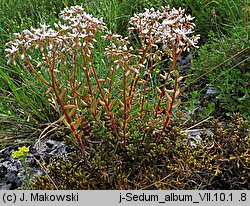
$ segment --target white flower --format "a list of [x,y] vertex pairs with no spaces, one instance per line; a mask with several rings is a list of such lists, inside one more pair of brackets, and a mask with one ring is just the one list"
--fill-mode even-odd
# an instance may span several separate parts
[[116,49],[116,45],[113,43],[112,42],[111,47],[112,49]]
[[113,37],[118,39],[119,38],[123,37],[122,36],[117,34],[114,34]]
[[20,60],[23,60],[25,55],[23,54],[25,53],[21,54],[20,58],[22,59]]
[[44,23],[45,24],[41,23],[40,24],[42,30],[48,30],[46,29],[50,27]]
[[48,48],[50,49],[48,50],[52,50],[53,46],[53,44],[49,44]]
[[193,21],[191,20],[195,19],[195,17],[191,17],[191,15],[185,15],[187,21]]
[[83,11],[84,10],[82,6],[75,5],[77,6],[71,6],[71,9],[75,11],[78,10]]
[[94,45],[93,44],[89,42],[88,45],[89,47],[93,49],[94,47]]
[[145,65],[141,64],[139,64],[139,67],[144,68],[145,68]]
[[128,50],[126,45],[123,46],[123,51],[127,51]]
[[139,74],[139,71],[135,68],[133,69],[136,74]]
[[179,46],[181,47],[186,45],[181,41],[179,41]]
[[126,77],[128,77],[130,73],[130,70],[128,70],[125,74]]
[[17,38],[21,38],[21,34],[19,33],[14,33],[13,35],[17,37]]
[[[70,30],[72,27],[65,24],[63,24],[59,21],[57,26],[58,26],[63,30]],[[56,26],[55,25],[55,27],[56,27]]]
[[123,60],[124,58],[124,61],[126,61],[130,58],[128,56],[124,56]]
[[9,48],[5,49],[5,52],[12,54],[16,53],[18,50],[19,52],[19,50],[18,46],[16,46],[12,44],[11,47],[12,48]]
[[86,42],[83,42],[82,46],[85,47],[86,46]]
[[24,35],[34,35],[28,30],[23,30],[22,33]]

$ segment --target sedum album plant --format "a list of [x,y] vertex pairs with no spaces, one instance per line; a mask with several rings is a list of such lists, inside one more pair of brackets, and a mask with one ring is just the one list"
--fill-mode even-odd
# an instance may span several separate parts
[[[130,19],[130,35],[138,36],[139,46],[133,47],[128,37],[124,38],[108,31],[103,21],[85,13],[81,6],[72,6],[61,11],[60,16],[61,20],[55,23],[53,27],[42,23],[41,28],[26,30],[15,34],[16,39],[6,44],[8,63],[15,63],[21,59],[34,74],[38,78],[48,87],[47,95],[49,95],[51,102],[59,107],[63,113],[59,120],[72,130],[73,137],[77,142],[87,164],[84,145],[82,139],[84,132],[81,127],[85,119],[83,114],[90,113],[96,123],[100,123],[100,116],[104,113],[108,116],[110,129],[113,135],[125,143],[129,135],[128,124],[137,117],[143,118],[145,115],[152,114],[152,118],[163,118],[161,133],[164,132],[170,121],[170,117],[173,111],[181,102],[177,98],[180,93],[179,83],[184,77],[180,76],[177,65],[178,58],[184,50],[189,51],[190,47],[196,47],[199,37],[192,35],[194,27],[193,17],[186,15],[182,9],[170,9],[167,5],[160,10],[146,9],[144,13],[137,14]],[[154,88],[149,85],[157,66],[166,54],[171,59],[171,66],[167,68],[161,68],[165,74],[158,74],[163,80],[163,84]],[[106,41],[105,46],[104,55],[100,55],[101,41]]]

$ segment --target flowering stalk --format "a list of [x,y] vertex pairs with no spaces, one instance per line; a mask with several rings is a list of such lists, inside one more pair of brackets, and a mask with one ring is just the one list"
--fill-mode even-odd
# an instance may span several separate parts
[[[98,78],[93,65],[92,56],[92,52],[89,57],[88,56],[89,60],[89,61],[92,73],[93,73],[95,80],[96,81],[99,92],[99,93],[101,96],[104,102],[104,106],[105,106],[109,117],[111,121],[111,122],[114,132],[115,135],[118,139],[119,137],[116,126],[113,114],[111,112],[109,107],[108,100],[105,96],[103,92],[102,88],[100,84],[100,79]],[[101,102],[101,100],[98,101]]]
[[[159,111],[160,109],[161,104],[163,100],[164,94],[165,94],[167,101],[171,103],[166,105],[170,105],[174,99],[171,98],[169,93],[166,88],[167,85],[166,85],[170,75],[172,71],[178,71],[177,64],[177,60],[179,56],[177,56],[176,52],[176,48],[173,44],[173,51],[172,55],[173,57],[173,61],[169,69],[167,74],[164,75],[166,76],[161,75],[161,77],[163,80],[163,84],[161,90],[157,87],[157,90],[160,95],[158,99],[158,102],[156,108],[154,110],[154,117],[157,118],[157,115],[163,112]],[[168,108],[166,113],[168,118],[170,116],[168,112],[169,108]],[[175,81],[174,84],[174,88],[175,88],[178,86],[175,84],[179,83]],[[176,74],[175,78],[177,76]]]
[[[85,162],[88,167],[90,167],[89,161],[88,160],[86,154],[85,148],[82,142],[81,136],[83,135],[83,131],[82,130],[79,134],[77,131],[76,125],[72,123],[71,116],[73,116],[75,114],[77,106],[76,105],[72,105],[74,106],[71,110],[69,114],[68,113],[66,110],[66,106],[69,106],[62,103],[63,95],[60,97],[57,91],[56,78],[55,79],[54,69],[52,68],[51,67],[52,84],[52,88],[56,97],[57,101],[62,109],[63,109],[64,117],[66,118],[66,122],[63,120],[65,120],[63,117],[62,120],[67,125],[65,126],[69,126],[72,131],[74,136],[73,136],[77,141],[81,152],[83,156]],[[62,92],[61,94],[63,94]],[[79,122],[79,119],[78,120]]]
[[[126,73],[124,73],[123,78],[123,82],[124,86],[123,91],[123,98],[124,102],[123,103],[124,107],[123,116],[122,134],[123,134],[123,141],[125,141],[126,136],[127,120],[127,115],[128,117],[127,113],[128,113],[127,97],[126,93],[127,81]],[[126,72],[126,69],[125,70]]]
[[[172,60],[172,64],[168,72],[164,75],[160,74],[160,76],[164,81],[161,89],[156,87],[158,94],[159,92],[158,100],[157,104],[154,110],[154,116],[156,119],[159,114],[166,110],[166,119],[164,122],[162,130],[163,132],[165,130],[170,121],[170,116],[174,108],[181,104],[179,99],[176,103],[175,100],[178,96],[180,92],[178,88],[178,84],[184,78],[179,76],[177,65],[177,58],[181,55],[182,51],[189,50],[191,46],[196,47],[200,35],[194,36],[190,36],[191,33],[193,33],[194,23],[191,22],[194,18],[189,15],[184,15],[184,11],[180,7],[178,10],[174,8],[172,10],[168,7],[162,7],[163,12],[156,11],[153,9],[147,10],[143,13],[138,14],[131,18],[130,23],[132,26],[130,29],[131,31],[136,30],[139,34],[141,44],[147,49],[152,45],[157,44],[162,44],[162,51],[163,53],[158,55],[160,59],[165,52]],[[174,78],[174,85],[172,90],[167,90],[167,82],[169,81],[171,74]],[[142,99],[141,110],[141,117],[145,99],[145,89],[148,85],[144,85],[144,90]],[[152,72],[152,64],[148,72],[148,77]],[[148,84],[148,78],[147,78],[145,84]],[[143,57],[142,55],[142,60],[145,61]]]
[[[47,86],[49,87],[47,94],[52,90],[58,103],[63,112],[63,116],[59,120],[72,130],[73,138],[77,141],[86,164],[89,166],[84,146],[81,138],[84,132],[78,130],[83,118],[78,115],[79,101],[80,99],[89,108],[95,99],[90,81],[89,73],[86,68],[85,76],[81,79],[77,76],[80,74],[78,61],[80,53],[79,51],[85,51],[89,52],[90,48],[93,46],[95,31],[104,29],[104,24],[100,21],[90,16],[83,11],[82,7],[76,6],[69,9],[67,8],[61,12],[61,17],[65,22],[63,25],[61,22],[55,23],[55,30],[45,24],[41,24],[41,28],[37,29],[25,30],[21,33],[14,34],[18,38],[6,44],[9,48],[5,50],[7,53],[8,63],[13,62],[15,65],[15,58],[25,59],[25,62],[39,79]],[[50,82],[44,79],[35,69],[34,62],[37,61],[36,58],[43,64],[44,72],[50,74]],[[35,60],[28,54],[29,50],[32,54],[34,50],[41,51],[42,60],[35,56]],[[85,90],[85,85],[82,83],[86,77],[90,96],[86,96],[80,93]],[[83,62],[87,68],[87,63],[83,58]],[[93,113],[94,118],[96,119],[96,113]],[[68,69],[72,67],[72,71]]]
[[[171,99],[166,88],[166,84],[163,86],[161,95],[161,97],[164,90],[166,93],[167,98],[169,103],[167,104],[168,106],[166,113],[167,118],[166,119],[164,123],[164,125],[162,131],[166,131],[165,130],[167,126],[170,122],[170,115],[171,115],[174,104],[174,102],[176,98],[179,94],[178,92],[177,94],[178,85],[179,71],[178,73],[177,63],[178,55],[177,57],[176,47],[177,46],[173,45],[173,62],[171,68],[175,69],[174,70],[174,85],[172,97]],[[167,79],[170,73],[170,69],[166,78]],[[159,102],[157,106],[160,104],[160,99]],[[177,103],[176,105],[177,107],[179,103]],[[156,109],[156,113],[157,115],[157,111]]]
[[28,156],[29,151],[29,147],[23,146],[24,147],[19,147],[17,152],[16,150],[12,155],[12,157],[20,160],[22,166],[24,171],[23,170],[23,175],[25,179],[24,180],[24,187],[28,187],[24,189],[30,189],[29,184],[30,186],[29,182],[31,177],[29,176],[31,176],[31,172],[29,171],[30,169],[27,164],[26,159]]
[[144,106],[146,98],[145,96],[147,92],[148,84],[150,79],[150,75],[152,72],[155,66],[154,61],[155,60],[151,59],[151,63],[149,71],[147,74],[146,80],[143,88],[143,92],[142,97],[141,104],[140,117],[142,118],[144,110]]
[[[60,119],[73,133],[73,137],[77,142],[87,165],[88,163],[82,139],[84,132],[80,128],[84,118],[81,114],[81,109],[86,108],[92,115],[94,120],[99,123],[99,115],[102,110],[106,111],[108,116],[112,134],[125,142],[126,138],[130,135],[128,128],[129,121],[134,117],[131,113],[140,102],[140,117],[142,118],[144,112],[148,112],[145,107],[145,103],[152,100],[151,92],[147,95],[148,89],[154,94],[153,88],[149,88],[149,82],[156,66],[164,55],[168,55],[173,62],[167,73],[159,76],[164,80],[161,90],[156,86],[158,102],[154,106],[154,118],[166,111],[162,130],[164,131],[169,123],[173,109],[179,105],[181,101],[175,102],[180,92],[178,85],[182,78],[178,75],[177,60],[182,52],[196,46],[199,36],[191,36],[194,25],[191,21],[193,17],[184,14],[184,10],[166,7],[162,7],[161,11],[153,9],[146,9],[144,13],[134,15],[130,20],[130,33],[139,34],[140,48],[135,50],[131,45],[127,37],[123,37],[107,32],[104,22],[84,12],[83,8],[79,6],[74,6],[69,8],[65,8],[60,14],[61,20],[54,24],[54,30],[45,24],[41,24],[41,28],[37,29],[24,30],[21,34],[15,34],[16,39],[7,44],[7,53],[8,63],[15,63],[16,58],[22,59],[34,73],[36,77],[49,87],[47,94],[52,90],[56,101],[63,113]],[[104,39],[110,43],[105,49],[105,54],[111,66],[107,73],[98,71],[94,64],[94,50],[96,42],[95,36],[100,32],[104,33]],[[37,71],[33,64],[38,61],[42,63],[42,72],[49,74],[49,80]],[[173,89],[167,89],[167,83],[173,78]],[[40,55],[36,55],[35,51],[40,51]]]

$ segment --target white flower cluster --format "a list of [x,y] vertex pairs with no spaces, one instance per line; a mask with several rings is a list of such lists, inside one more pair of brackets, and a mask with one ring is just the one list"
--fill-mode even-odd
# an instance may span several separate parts
[[161,13],[158,9],[156,12],[154,8],[149,9],[145,9],[145,11],[146,12],[137,14],[130,18],[130,22],[129,23],[133,26],[129,28],[130,33],[131,32],[134,30],[140,31],[139,32],[139,33],[141,40],[146,41],[146,42],[140,42],[142,43],[146,43],[149,37],[150,36],[156,37],[155,36],[155,34],[160,25],[160,20],[162,16],[162,11]]
[[[128,69],[128,73],[126,73],[127,76],[130,72],[130,70],[131,70],[137,74],[139,74],[139,71],[137,67],[140,65],[133,65],[134,62],[138,62],[140,58],[140,56],[136,54],[133,54],[134,48],[133,48],[128,40],[128,37],[123,38],[121,35],[113,34],[109,31],[108,34],[102,37],[106,40],[110,40],[110,45],[105,48],[105,50],[104,54],[117,65],[116,69],[120,68],[124,70],[124,71]],[[125,70],[124,65],[126,65],[126,69]]]
[[90,36],[94,36],[98,30],[103,30],[105,27],[105,25],[103,21],[93,17],[89,14],[87,14],[81,6],[73,6],[69,8],[67,7],[62,11],[60,13],[60,17],[67,23],[63,26],[68,29],[75,28],[75,35],[82,32],[85,33]]
[[198,40],[200,37],[199,35],[193,36],[192,35],[195,24],[191,21],[195,18],[185,14],[185,10],[180,8],[178,9],[170,9],[168,5],[167,7],[162,7],[162,11],[151,9],[150,10],[146,9],[144,13],[138,14],[131,18],[130,21],[131,27],[129,28],[130,32],[136,31],[139,32],[139,38],[140,36],[142,46],[149,43],[151,44],[160,43],[163,45],[163,49],[171,50],[175,47],[178,53],[185,50],[189,51],[190,47],[197,47]]
[[[104,31],[106,28],[102,20],[93,17],[85,12],[81,6],[73,6],[71,7],[66,7],[60,14],[61,21],[54,23],[54,29],[49,25],[41,24],[39,29],[32,28],[15,34],[16,39],[7,43],[7,47],[4,51],[7,53],[8,63],[15,63],[15,57],[30,61],[31,57],[27,51],[40,50],[43,58],[49,69],[61,63],[66,64],[72,62],[73,59],[79,55],[90,55],[96,39],[94,38],[98,31]],[[189,15],[185,15],[183,9],[170,9],[169,6],[162,7],[162,11],[151,9],[146,9],[144,13],[137,14],[130,19],[131,28],[129,28],[130,32],[136,31],[139,35],[143,52],[148,45],[158,50],[158,45],[162,45],[163,51],[171,56],[174,47],[178,54],[179,53],[192,47],[197,47],[199,35],[193,36],[192,35],[195,24],[191,22],[194,18]],[[119,60],[121,64],[128,62],[132,58],[138,58],[132,48],[127,38],[123,38],[119,35],[108,33],[104,38],[112,43],[106,49],[105,54],[114,60]]]
[[[107,46],[105,49],[105,53],[103,53],[109,57],[109,58],[114,60],[116,59],[120,59],[120,57],[124,57],[126,61],[127,59],[128,61],[128,56],[130,55],[133,50],[133,47],[128,45],[130,45],[130,42],[128,41],[128,37],[122,38],[122,36],[120,35],[114,35],[110,32],[105,36],[103,36],[104,39],[110,41],[110,46]],[[119,58],[116,58],[117,57]]]
[[50,26],[45,24],[40,24],[41,28],[36,29],[32,28],[29,30],[25,30],[20,33],[13,34],[16,36],[16,39],[7,43],[6,46],[5,52],[7,52],[6,58],[8,58],[7,64],[11,62],[15,64],[15,57],[18,57],[22,59],[32,59],[27,53],[27,51],[40,50],[43,56],[43,60],[47,62],[48,66],[55,66],[53,65],[49,65],[56,62],[52,59],[56,59],[58,63],[63,62],[65,65],[67,57],[77,54],[79,50],[85,49],[89,53],[95,41],[94,37],[99,30],[104,30],[105,26],[102,20],[97,19],[92,17],[88,14],[84,12],[84,9],[80,6],[72,6],[61,11],[61,17],[64,23],[60,21],[54,24],[55,29],[50,28]]

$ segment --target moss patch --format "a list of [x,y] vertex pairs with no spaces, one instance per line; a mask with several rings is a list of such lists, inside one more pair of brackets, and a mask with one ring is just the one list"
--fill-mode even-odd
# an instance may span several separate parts
[[[189,138],[177,128],[169,127],[169,130],[164,137],[159,139],[152,134],[142,141],[131,140],[125,145],[113,139],[104,138],[103,142],[98,144],[89,144],[90,158],[92,168],[88,169],[77,154],[72,156],[72,161],[68,162],[63,161],[57,162],[50,165],[48,175],[39,176],[31,183],[35,189],[122,189],[222,189],[250,189],[250,139],[249,122],[245,121],[238,115],[234,115],[232,122],[224,127],[215,120],[211,122],[211,130],[214,135],[200,134],[203,140],[194,147],[190,145]],[[169,134],[175,134],[175,138],[169,138]]]

